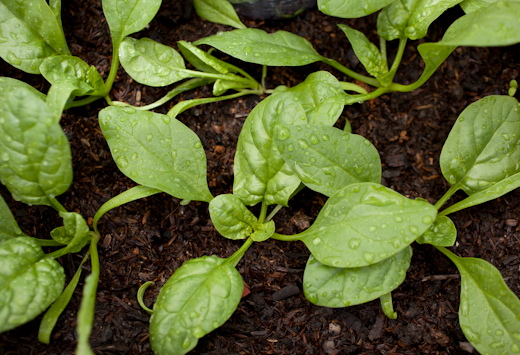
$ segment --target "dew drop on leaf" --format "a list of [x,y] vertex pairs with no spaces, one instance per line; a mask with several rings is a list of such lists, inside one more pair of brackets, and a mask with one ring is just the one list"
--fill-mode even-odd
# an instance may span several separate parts
[[313,144],[317,144],[319,143],[319,139],[318,138],[315,134],[311,134],[310,138],[309,136],[309,141]]

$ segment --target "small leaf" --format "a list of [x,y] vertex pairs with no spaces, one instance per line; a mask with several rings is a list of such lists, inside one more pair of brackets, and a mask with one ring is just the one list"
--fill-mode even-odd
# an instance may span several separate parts
[[178,41],[177,43],[179,48],[181,52],[188,61],[196,68],[201,71],[209,73],[213,73],[226,74],[229,72],[229,68],[225,64],[224,62],[191,44],[191,43],[184,41]]
[[5,77],[0,77],[0,102],[5,100],[10,93],[20,88],[30,91],[44,101],[46,100],[46,95],[42,93],[33,87],[19,80],[13,78]]
[[17,223],[8,206],[2,196],[0,194],[0,243],[10,239],[26,236],[19,227]]
[[353,268],[337,268],[325,265],[316,260],[314,256],[310,256],[305,269],[303,284],[305,296],[311,302],[316,305],[334,308],[340,308],[365,303],[374,300],[395,289],[403,282],[406,276],[406,271],[410,265],[413,250],[409,246],[392,257],[368,266]]
[[65,192],[71,184],[72,178],[72,169],[70,147],[66,137],[53,115],[39,96],[24,88],[19,88],[10,94],[5,102],[0,102],[0,179],[13,195],[16,200],[31,204],[51,205],[50,198],[57,196]]
[[66,235],[71,238],[67,243],[65,250],[69,253],[76,253],[80,251],[85,246],[90,243],[89,227],[84,219],[80,214],[73,212],[59,212],[60,216],[63,218],[65,231]]
[[272,66],[297,66],[306,65],[324,59],[314,49],[311,43],[304,38],[285,31],[278,31],[273,34],[267,34],[264,30],[252,29],[244,29],[227,32],[222,32],[216,35],[200,39],[194,43],[195,45],[206,44],[212,46],[229,55],[247,62]]
[[338,27],[344,32],[352,46],[354,52],[369,74],[379,79],[385,76],[388,72],[386,64],[378,48],[372,43],[368,39],[362,32],[353,29],[346,25],[339,24]]
[[416,240],[417,243],[422,244],[432,244],[432,245],[449,247],[454,245],[457,235],[457,231],[455,226],[451,219],[445,216],[438,216],[434,222],[427,231]]
[[458,257],[446,249],[439,249],[454,262],[461,275],[461,290],[459,312],[459,322],[462,330],[469,341],[481,354],[496,354],[498,349],[505,354],[511,354],[520,352],[520,301],[507,286],[500,273],[493,265],[483,260],[475,258],[466,258]]
[[237,196],[229,194],[224,194],[216,197],[209,203],[209,210],[211,219],[215,227],[220,234],[229,239],[245,239],[252,233],[253,227],[257,222],[257,218],[246,207]]
[[309,125],[287,126],[280,125],[275,128],[275,143],[284,160],[306,186],[329,197],[351,183],[368,182],[380,183],[382,174],[380,157],[375,147],[367,140],[361,136],[348,133],[336,128],[322,125]]
[[240,29],[245,29],[246,27],[240,20],[235,10],[231,4],[226,0],[194,0],[193,4],[198,15],[202,18],[207,20],[211,22],[220,24],[227,25]]
[[393,2],[395,0],[323,0],[318,0],[318,7],[320,11],[328,15],[343,18],[357,18],[366,16],[379,10]]
[[460,115],[452,129],[444,145],[440,158],[440,164],[443,175],[451,185],[462,189],[469,195],[482,191],[505,178],[520,172],[520,150],[516,148],[520,140],[520,105],[515,98],[507,96],[488,96],[468,106]]
[[264,241],[268,239],[274,234],[275,230],[275,225],[274,221],[268,221],[270,222],[260,224],[260,223],[255,224],[253,229],[254,229],[253,233],[251,235],[251,239],[256,242],[260,242]]
[[198,339],[222,325],[233,313],[237,307],[243,291],[243,281],[237,270],[223,259],[212,256],[205,256],[187,261],[177,270],[161,289],[150,320],[150,340],[153,352],[158,355],[174,354],[179,355],[186,354],[197,345]]
[[316,220],[310,228],[299,234],[299,240],[303,241],[317,260],[326,265],[336,267],[360,267],[377,263],[396,254],[404,249],[427,230],[435,219],[437,211],[434,206],[420,200],[411,200],[384,186],[372,183],[357,183],[348,186],[329,198],[320,212]]
[[34,239],[27,237],[21,237],[6,241],[0,244],[0,315],[0,333],[12,329],[33,319],[46,309],[61,293],[64,287],[65,277],[63,269],[54,259],[44,259],[45,254]]
[[136,39],[127,36],[121,43],[119,52],[119,56],[122,66],[133,79],[138,82],[149,86],[158,87],[166,86],[187,78],[193,77],[193,75],[184,71],[185,67],[184,61],[180,54],[171,47],[158,43],[148,38]]
[[76,95],[80,96],[89,91],[93,91],[93,88],[84,83],[87,87],[83,86],[83,89],[79,86],[82,86],[77,80],[72,81],[68,80],[62,80],[51,86],[46,99],[47,106],[49,111],[53,114],[56,124],[60,121],[63,111],[67,105],[71,103],[74,99]]
[[217,79],[219,80],[216,80],[213,86],[213,95],[215,96],[219,96],[223,94],[227,91],[231,89],[237,90],[246,89],[250,87],[250,85],[246,83],[227,80]]
[[112,106],[102,110],[99,115],[100,124],[113,156],[120,170],[131,179],[139,184],[166,192],[176,198],[208,202],[213,198],[207,185],[206,156],[200,140],[197,135],[177,119],[161,114],[144,111],[139,111],[132,108],[121,108]]
[[99,279],[99,267],[95,271],[93,267],[92,273],[85,278],[85,283],[83,289],[83,294],[80,307],[77,318],[76,333],[78,334],[78,338],[76,350],[76,355],[95,355],[89,344],[89,337],[91,333],[94,318],[94,314],[96,295]]
[[77,95],[80,96],[94,90],[88,81],[89,66],[81,59],[77,57],[64,55],[62,56],[56,56],[45,59],[40,67],[41,74],[53,85],[58,84],[63,81],[69,81],[79,88]]

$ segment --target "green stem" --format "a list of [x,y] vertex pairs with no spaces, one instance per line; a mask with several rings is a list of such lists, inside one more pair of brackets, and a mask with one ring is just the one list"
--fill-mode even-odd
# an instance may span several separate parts
[[343,90],[346,91],[353,91],[362,94],[366,94],[368,93],[367,90],[366,90],[360,86],[353,83],[347,82],[340,82],[340,84]]
[[119,52],[119,42],[118,44],[113,46],[113,53],[111,66],[109,74],[107,79],[105,83],[105,96],[109,95],[111,89],[118,71],[119,63],[118,50]]
[[65,246],[65,244],[58,242],[54,240],[44,239],[40,239],[34,238],[32,239],[38,243],[38,245],[42,246]]
[[352,78],[360,81],[375,87],[381,87],[381,84],[374,78],[368,77],[357,73],[347,68],[338,62],[332,59],[327,58],[323,58],[322,61],[323,62],[330,65],[336,69],[349,76]]
[[276,233],[274,233],[271,237],[271,239],[279,240],[284,241],[297,241],[301,239],[301,234],[289,235],[283,235]]
[[262,87],[265,91],[266,86],[265,85],[265,81],[267,74],[267,65],[264,65],[262,69],[262,73],[261,82]]
[[393,62],[389,72],[388,82],[392,82],[394,78],[400,63],[401,63],[402,58],[404,51],[406,47],[407,39],[407,37],[401,37],[399,41],[398,52],[397,50],[396,56]]
[[259,83],[253,80],[235,75],[218,74],[212,73],[202,72],[186,69],[178,69],[179,72],[190,74],[194,77],[203,78],[210,78],[218,80],[219,79],[245,83],[250,85],[252,87],[258,88]]
[[265,220],[267,212],[267,207],[268,207],[266,203],[262,202],[261,210],[260,215],[258,219],[258,223],[263,224]]
[[253,241],[251,237],[249,237],[246,241],[233,255],[228,258],[227,257],[227,262],[236,267],[237,265],[240,261],[245,253],[253,243]]
[[53,197],[54,198],[50,198],[51,203],[53,208],[54,208],[59,212],[63,212],[67,213],[68,212],[61,204],[57,199]]
[[282,205],[277,205],[266,218],[264,223],[266,223],[270,221],[276,214],[277,213],[285,206]]
[[98,100],[99,99],[100,99],[104,96],[90,96],[86,98],[81,100],[75,101],[72,102],[69,108],[74,107],[79,107],[84,106]]
[[388,72],[387,52],[386,44],[386,40],[382,37],[380,37],[380,51],[383,61],[385,67]]
[[386,88],[382,87],[383,88],[379,88],[374,91],[367,94],[363,94],[357,95],[347,96],[346,100],[345,101],[345,105],[351,105],[355,103],[360,103],[380,96],[391,91],[390,88]]
[[434,206],[438,211],[452,195],[458,190],[459,190],[459,184],[457,184],[452,186],[451,186],[449,190],[441,197]]

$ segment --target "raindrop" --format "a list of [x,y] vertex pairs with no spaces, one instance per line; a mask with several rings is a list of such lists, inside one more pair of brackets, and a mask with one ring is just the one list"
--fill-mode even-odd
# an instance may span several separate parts
[[348,244],[350,248],[355,250],[356,249],[360,246],[360,241],[362,241],[358,238],[352,238],[349,242]]
[[363,259],[368,263],[372,263],[372,262],[375,258],[375,254],[370,252],[366,252],[364,253],[363,254]]
[[319,238],[315,238],[312,242],[314,246],[315,244],[315,246],[321,244],[322,242],[322,240],[318,237]]
[[306,141],[302,140],[299,140],[297,141],[299,146],[303,149],[307,149],[309,147]]
[[282,127],[278,129],[277,136],[278,139],[283,141],[290,137],[290,133],[288,129],[284,127]]
[[426,216],[422,218],[422,223],[426,224],[430,224],[433,223],[433,219],[429,216]]
[[153,135],[154,134],[150,133],[146,136],[146,140],[148,141],[152,141],[153,137]]
[[318,137],[314,134],[313,134],[309,137],[309,141],[313,144],[315,144],[315,145],[319,143],[319,141]]

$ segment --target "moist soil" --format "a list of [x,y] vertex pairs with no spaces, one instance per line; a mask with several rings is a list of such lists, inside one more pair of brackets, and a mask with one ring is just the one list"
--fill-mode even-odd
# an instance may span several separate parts
[[[466,354],[472,351],[458,324],[460,277],[454,265],[432,246],[413,244],[413,258],[405,280],[392,294],[398,318],[392,321],[384,316],[378,300],[357,306],[334,309],[312,305],[303,295],[302,278],[309,253],[303,243],[269,240],[252,246],[237,267],[251,293],[243,298],[233,316],[221,327],[201,339],[191,354]],[[207,203],[193,202],[183,207],[178,199],[163,193],[118,207],[100,220],[101,240],[99,244],[101,273],[96,300],[95,320],[90,341],[95,354],[153,354],[148,339],[149,315],[138,306],[136,295],[139,287],[148,280],[156,283],[145,293],[145,303],[151,307],[164,283],[183,262],[202,255],[230,256],[243,243],[222,238],[210,222]],[[379,151],[383,167],[383,184],[410,198],[423,198],[434,204],[449,187],[439,168],[439,158],[443,143],[458,115],[469,104],[487,95],[507,93],[509,80],[518,78],[520,55],[518,45],[504,48],[458,48],[425,85],[412,93],[394,93],[345,108],[337,127],[343,128],[346,119],[350,121],[353,132],[369,139]],[[85,107],[68,109],[60,120],[72,148],[74,180],[69,190],[58,198],[67,210],[81,213],[91,223],[95,213],[104,202],[135,185],[117,169],[98,123],[97,112],[107,105],[101,100]],[[514,191],[496,200],[451,215],[458,230],[457,244],[450,249],[459,256],[481,258],[496,266],[515,295],[520,295],[520,225],[520,191]],[[234,154],[240,130],[249,112],[263,97],[249,96],[238,99],[200,106],[179,115],[179,119],[199,135],[207,156],[209,186],[214,196],[232,192]],[[345,23],[365,33],[374,43],[378,43],[375,15],[353,20],[335,19],[312,9],[295,18],[282,21],[243,20],[247,26],[269,31],[284,30],[306,37],[320,54],[335,59],[360,73],[363,69],[336,23]],[[64,2],[63,23],[71,52],[97,68],[106,79],[112,54],[110,35],[99,0]],[[75,327],[84,279],[91,267],[87,266],[69,305],[59,319],[49,345],[39,343],[36,337],[41,316],[25,325],[0,335],[0,354],[73,354],[77,341]],[[187,1],[164,1],[160,11],[147,28],[134,36],[145,37],[175,47],[178,40],[192,41],[230,28],[200,20]],[[302,231],[313,222],[326,200],[324,196],[305,189],[274,217],[277,233],[292,234]],[[25,234],[48,239],[50,231],[62,223],[57,213],[46,206],[28,206],[13,200],[5,187],[1,191]],[[415,47],[419,42],[440,40],[447,27],[464,13],[455,7],[432,25],[425,39],[408,44],[396,81],[404,84],[413,82],[421,75],[423,64]],[[112,99],[142,105],[156,101],[172,88],[152,88],[135,83],[120,67],[111,95]],[[294,86],[315,70],[328,70],[341,80],[350,81],[345,75],[323,64],[292,68],[268,68],[267,86],[270,90],[279,85]],[[2,62],[0,74],[26,81],[45,93],[49,87],[42,77],[23,73]],[[205,87],[184,93],[154,111],[164,113],[178,101],[211,96],[211,88]],[[84,252],[59,258],[69,281],[81,261]],[[223,57],[260,79],[261,67]],[[389,59],[393,59],[398,44],[390,42]],[[460,191],[448,201],[448,205],[465,197]]]

